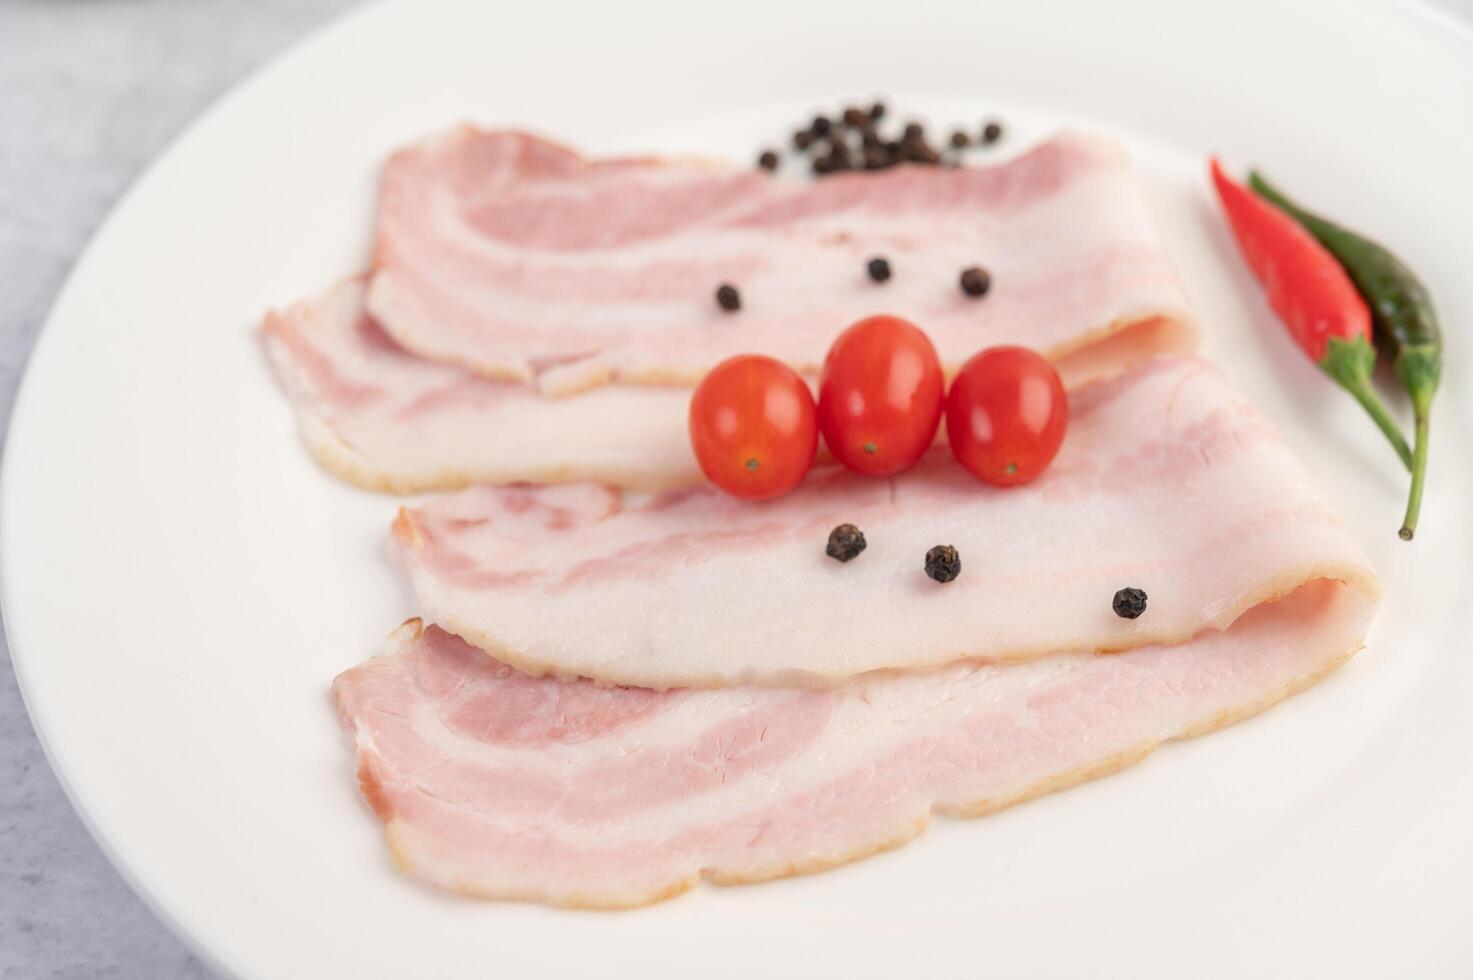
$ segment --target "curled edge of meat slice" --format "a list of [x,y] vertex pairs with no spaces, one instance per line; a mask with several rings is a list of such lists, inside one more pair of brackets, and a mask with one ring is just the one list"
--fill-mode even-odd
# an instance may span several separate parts
[[[566,869],[539,868],[538,861],[557,861],[589,845],[586,839],[571,847],[544,835],[541,822],[518,833],[515,816],[507,818],[511,826],[495,826],[496,814],[471,814],[471,824],[484,815],[488,829],[485,839],[461,837],[448,845],[415,820],[433,819],[451,801],[431,799],[432,808],[416,810],[417,787],[404,785],[366,727],[365,705],[374,692],[371,668],[404,657],[430,633],[417,618],[391,633],[386,654],[342,674],[334,684],[334,696],[344,725],[356,743],[360,790],[383,824],[386,841],[401,873],[468,897],[535,902],[576,909],[627,909],[671,899],[704,881],[717,885],[744,884],[821,871],[900,847],[926,830],[935,814],[971,819],[1124,769],[1146,757],[1164,742],[1205,734],[1255,715],[1324,678],[1360,650],[1375,602],[1338,582],[1317,581],[1275,604],[1266,605],[1228,631],[1207,631],[1190,645],[1166,650],[1144,649],[1116,657],[1077,655],[1090,662],[1079,671],[1133,659],[1144,680],[1156,679],[1155,701],[1144,704],[1140,723],[1124,732],[1084,732],[1066,766],[974,795],[967,794],[965,773],[952,787],[927,785],[912,802],[889,816],[882,829],[871,828],[838,845],[817,847],[799,841],[794,852],[744,863],[745,850],[727,851],[707,862],[700,852],[678,856],[650,874],[614,872],[590,872],[587,879],[569,881]],[[1007,719],[1017,731],[1042,730],[1037,714],[1059,704],[1047,682],[1041,687],[1028,686],[1010,710],[1018,717]],[[474,849],[492,840],[510,846],[524,838],[537,845],[531,857],[502,861]],[[626,821],[603,843],[614,852],[639,838],[641,827]],[[1170,682],[1171,657],[1186,657],[1187,683]],[[1214,671],[1229,671],[1224,684],[1216,685]],[[1191,682],[1195,669],[1204,673],[1203,687]],[[533,683],[551,685],[582,683],[544,679]],[[792,693],[768,690],[758,697]],[[488,658],[488,669],[503,669]]]
[[402,349],[367,315],[363,303],[365,276],[343,280],[322,294],[265,315],[260,335],[270,366],[293,411],[300,438],[319,465],[342,480],[365,489],[401,494],[460,489],[475,484],[597,482],[643,490],[676,489],[702,480],[686,437],[687,391],[609,386],[577,399],[546,400],[531,386],[489,380],[454,367],[425,360]]

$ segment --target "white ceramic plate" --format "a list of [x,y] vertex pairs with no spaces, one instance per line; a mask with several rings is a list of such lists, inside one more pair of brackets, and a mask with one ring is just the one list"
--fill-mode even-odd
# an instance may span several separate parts
[[[221,969],[252,977],[699,976],[1466,976],[1473,967],[1473,771],[1473,662],[1469,659],[1468,349],[1456,335],[1473,329],[1473,180],[1473,39],[1419,9],[1377,2],[1093,3],[790,2],[541,4],[403,3],[379,4],[328,29],[226,98],[142,178],[83,258],[46,327],[16,409],[3,482],[3,593],[13,655],[38,729],[73,800],[113,858],[158,911]],[[383,635],[413,610],[381,552],[393,501],[338,485],[309,462],[258,352],[253,327],[262,310],[316,290],[364,262],[375,168],[388,147],[462,118],[528,124],[592,148],[750,152],[810,108],[880,93],[946,122],[1002,115],[1020,140],[1064,119],[1124,134],[1139,155],[1161,223],[1207,324],[1206,350],[1277,420],[1361,533],[1389,593],[1368,650],[1335,677],[1256,720],[1194,743],[1170,746],[1129,772],[968,824],[945,821],[904,850],[819,876],[739,889],[704,888],[661,907],[625,914],[572,913],[450,899],[396,876],[357,790],[326,692],[333,675],[375,652]],[[1392,243],[1432,283],[1453,339],[1421,538],[1409,546],[1396,540],[1404,480],[1369,424],[1285,339],[1238,262],[1205,190],[1203,155],[1212,148],[1239,167],[1255,161],[1304,198]]]

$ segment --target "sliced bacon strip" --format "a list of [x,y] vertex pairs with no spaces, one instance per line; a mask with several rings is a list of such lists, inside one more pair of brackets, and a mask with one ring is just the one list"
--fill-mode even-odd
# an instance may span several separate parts
[[[689,447],[686,422],[690,392],[684,389],[618,385],[602,386],[573,399],[544,399],[533,385],[495,381],[450,365],[426,360],[402,349],[364,310],[364,278],[341,282],[323,295],[267,315],[261,333],[271,365],[294,410],[302,438],[319,463],[339,477],[367,489],[401,493],[460,488],[473,484],[548,483],[592,481],[644,491],[689,486],[703,480]],[[1157,345],[1158,324],[1149,324],[1072,354],[1060,367],[1064,374],[1078,378],[1107,371]]]
[[[401,345],[427,358],[462,365],[493,378],[536,383],[548,394],[565,395],[610,381],[691,385],[720,360],[743,351],[767,353],[806,371],[816,370],[833,336],[848,323],[877,312],[892,312],[923,324],[951,369],[985,346],[1019,342],[1059,359],[1115,337],[1114,360],[1145,350],[1188,350],[1196,341],[1182,288],[1156,236],[1125,151],[1110,139],[1064,133],[1009,162],[985,168],[902,168],[802,183],[703,162],[586,159],[565,147],[522,133],[465,127],[399,151],[389,159],[382,179],[369,310]],[[994,287],[983,301],[969,300],[956,286],[960,271],[978,264],[991,270]],[[712,295],[721,282],[735,283],[743,296],[741,313],[722,313]],[[895,276],[881,287],[867,279],[866,262],[876,254],[888,257]]]
[[[477,488],[401,512],[395,524],[401,556],[425,616],[519,669],[656,688],[749,684],[826,686],[872,670],[935,667],[963,657],[1012,662],[1062,650],[1105,651],[1186,640],[1205,628],[1227,626],[1246,610],[1321,576],[1346,581],[1374,597],[1378,587],[1362,551],[1265,418],[1233,391],[1215,368],[1194,359],[1167,356],[1072,393],[1070,434],[1046,475],[1023,488],[995,489],[973,479],[942,447],[893,480],[876,480],[821,466],[793,494],[758,505],[706,487],[668,493],[632,506],[605,486]],[[846,565],[824,556],[828,531],[845,521],[861,527],[869,548]],[[955,544],[962,559],[961,577],[943,586],[924,576],[923,555],[935,544]],[[1143,588],[1150,597],[1147,613],[1132,622],[1112,613],[1111,596],[1125,585]]]
[[302,302],[266,317],[262,333],[271,364],[294,409],[302,437],[317,460],[337,476],[368,489],[404,493],[488,483],[591,481],[648,489],[684,486],[702,479],[689,447],[686,425],[688,391],[610,385],[575,399],[546,400],[530,385],[498,382],[411,355],[396,344],[363,310],[363,279],[342,282],[323,296]]
[[701,879],[735,884],[819,870],[903,844],[925,828],[933,813],[972,817],[1116,770],[1142,758],[1164,740],[1203,733],[1256,713],[1323,676],[1359,648],[1372,604],[1360,591],[1321,579],[1245,615],[1224,632],[1208,631],[1181,647],[1144,647],[1119,656],[1057,655],[1010,667],[957,665],[932,673],[872,676],[833,691],[756,688],[658,692],[525,676],[439,629],[411,622],[391,636],[386,654],[342,674],[334,685],[335,702],[356,746],[360,788],[385,826],[386,839],[403,872],[465,895],[584,907],[632,907],[677,895]]

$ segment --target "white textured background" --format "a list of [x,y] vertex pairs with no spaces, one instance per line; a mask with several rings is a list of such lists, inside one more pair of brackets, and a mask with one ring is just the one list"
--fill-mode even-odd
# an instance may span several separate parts
[[[0,0],[0,432],[8,423],[16,382],[43,318],[73,261],[107,211],[141,168],[209,102],[252,68],[357,0]],[[144,978],[154,980],[208,977],[209,971],[160,925],[112,869],[67,803],[33,735],[0,637],[0,957],[0,978]],[[1431,1],[1473,22],[1473,0]]]

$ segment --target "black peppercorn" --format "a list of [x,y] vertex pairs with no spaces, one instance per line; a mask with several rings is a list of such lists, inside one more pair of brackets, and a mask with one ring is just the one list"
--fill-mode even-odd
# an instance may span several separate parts
[[962,291],[967,295],[974,298],[981,297],[989,291],[991,282],[989,273],[984,269],[977,267],[970,267],[962,272],[959,280]]
[[956,579],[961,570],[961,561],[956,548],[950,545],[938,545],[928,551],[925,558],[925,570],[927,575],[935,581],[945,583]]
[[1146,593],[1140,589],[1125,588],[1115,594],[1115,600],[1112,604],[1115,608],[1115,614],[1122,619],[1134,619],[1146,610]]
[[841,562],[848,562],[866,549],[866,541],[864,535],[855,525],[846,523],[836,526],[830,533],[826,548],[826,555]]
[[740,296],[736,288],[730,284],[724,282],[716,289],[715,298],[720,308],[725,311],[732,312],[739,310],[741,306]]
[[940,154],[930,146],[922,144],[912,147],[910,154],[910,161],[926,165],[938,165],[941,161]]
[[[808,163],[814,175],[820,177],[839,172],[857,170],[876,171],[904,163],[956,168],[962,166],[962,158],[970,147],[993,143],[1003,136],[1002,124],[994,120],[985,121],[980,130],[956,129],[942,132],[934,145],[928,141],[926,124],[918,120],[895,124],[900,132],[892,139],[880,133],[879,122],[890,115],[884,101],[876,100],[871,105],[848,104],[833,114],[818,113],[792,134],[791,141],[795,151],[809,155]],[[758,167],[771,172],[783,167],[781,152],[776,149],[766,149],[758,157]],[[969,296],[981,296],[987,291],[985,270],[978,291],[963,285]]]
[[877,283],[886,282],[891,276],[891,269],[887,260],[882,257],[874,257],[866,264],[869,277]]

